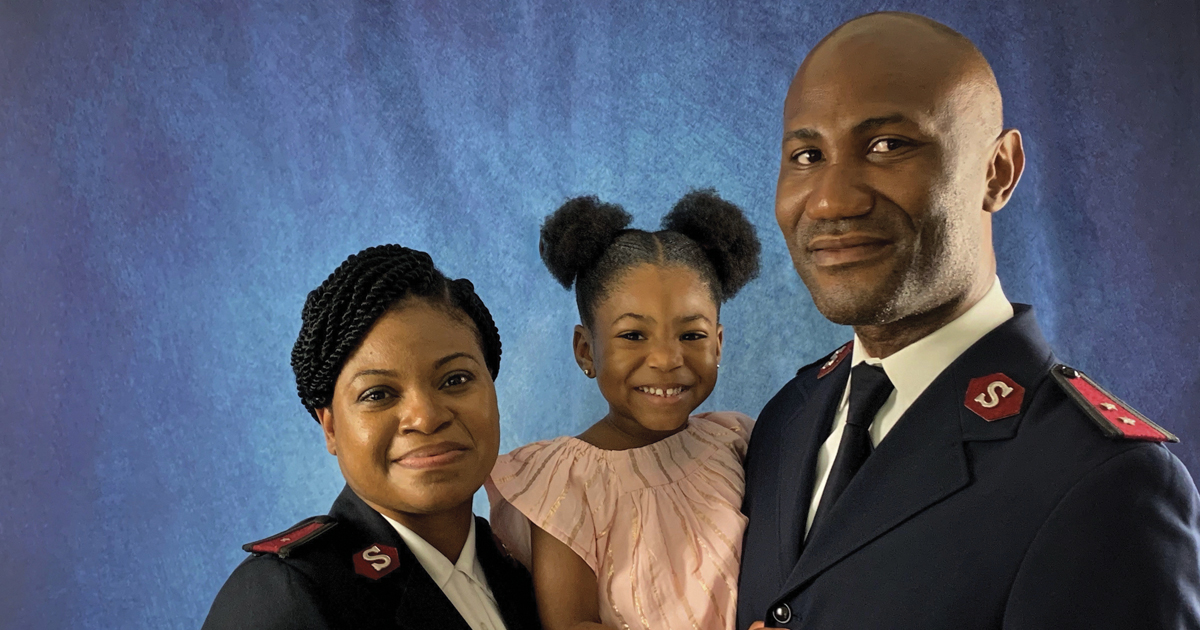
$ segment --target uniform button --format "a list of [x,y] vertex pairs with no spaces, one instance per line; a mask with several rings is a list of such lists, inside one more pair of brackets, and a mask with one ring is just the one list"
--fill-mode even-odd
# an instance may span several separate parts
[[1074,369],[1068,366],[1063,365],[1059,367],[1059,372],[1064,376],[1068,378],[1074,379],[1079,377],[1079,373]]
[[790,608],[787,604],[781,604],[772,610],[771,613],[773,619],[776,623],[785,624],[791,620],[792,616],[792,612]]

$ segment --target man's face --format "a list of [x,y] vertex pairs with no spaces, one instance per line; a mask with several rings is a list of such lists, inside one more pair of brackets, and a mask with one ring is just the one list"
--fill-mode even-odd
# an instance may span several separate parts
[[915,53],[884,54],[870,37],[850,36],[824,45],[808,59],[790,88],[785,104],[784,131],[775,212],[797,271],[809,289],[819,310],[833,322],[854,325],[882,325],[936,308],[971,290],[979,282],[981,255],[990,261],[990,226],[982,209],[992,145],[963,111],[967,94]]

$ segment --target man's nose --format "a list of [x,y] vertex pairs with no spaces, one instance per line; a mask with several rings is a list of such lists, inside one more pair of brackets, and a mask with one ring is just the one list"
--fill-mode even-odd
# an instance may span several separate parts
[[814,187],[806,202],[805,214],[812,220],[838,220],[863,216],[871,211],[874,201],[862,178],[862,169],[853,163],[846,162],[829,163],[814,175]]
[[452,415],[440,401],[436,392],[421,390],[408,390],[399,406],[400,418],[398,429],[401,433],[415,432],[425,434],[433,434],[440,430],[450,423]]

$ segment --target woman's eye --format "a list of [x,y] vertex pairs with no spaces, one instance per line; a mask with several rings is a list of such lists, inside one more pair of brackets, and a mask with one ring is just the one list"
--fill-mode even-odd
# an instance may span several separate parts
[[905,141],[893,138],[886,138],[877,141],[871,146],[870,153],[884,153],[894,151],[906,145]]
[[378,402],[386,399],[390,396],[390,392],[382,388],[375,388],[368,390],[361,395],[359,399],[362,402]]
[[799,151],[792,155],[792,161],[801,165],[811,165],[819,161],[822,157],[821,151],[816,149],[809,149],[805,150]]
[[707,334],[699,332],[690,332],[682,335],[681,339],[685,341],[690,341],[699,340],[707,338]]
[[454,387],[464,385],[472,380],[471,375],[464,373],[457,373],[448,377],[444,382],[443,387]]

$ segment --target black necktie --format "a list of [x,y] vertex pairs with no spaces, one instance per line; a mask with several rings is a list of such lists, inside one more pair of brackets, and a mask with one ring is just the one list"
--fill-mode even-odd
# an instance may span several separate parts
[[875,416],[894,388],[883,369],[863,362],[852,368],[849,398],[849,410],[837,453],[829,474],[810,532],[815,531],[872,451],[873,447],[869,433],[869,428]]

